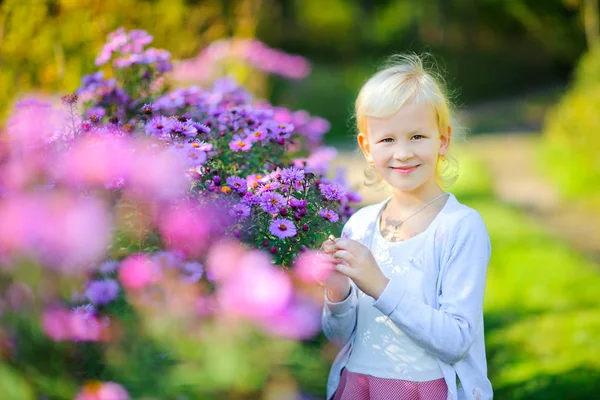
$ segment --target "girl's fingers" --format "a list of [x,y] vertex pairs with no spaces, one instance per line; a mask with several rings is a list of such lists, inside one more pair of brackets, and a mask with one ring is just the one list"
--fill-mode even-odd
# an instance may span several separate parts
[[353,259],[354,261],[354,256],[349,252],[345,250],[339,250],[334,253],[333,252],[333,257],[344,261],[349,264],[352,264]]
[[336,264],[336,270],[342,274],[352,279],[353,277],[353,272],[352,268],[343,264]]

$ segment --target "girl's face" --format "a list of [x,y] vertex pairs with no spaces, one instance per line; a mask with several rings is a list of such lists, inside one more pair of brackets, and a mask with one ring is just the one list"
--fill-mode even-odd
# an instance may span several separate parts
[[439,156],[446,154],[449,146],[451,131],[450,126],[446,135],[440,135],[438,128],[436,112],[433,106],[425,101],[412,101],[402,106],[396,113],[387,118],[379,118],[367,117],[367,133],[359,133],[358,140],[360,146],[368,161],[373,163],[376,171],[384,180],[397,190],[408,192],[428,192],[437,187],[436,176],[436,168]]

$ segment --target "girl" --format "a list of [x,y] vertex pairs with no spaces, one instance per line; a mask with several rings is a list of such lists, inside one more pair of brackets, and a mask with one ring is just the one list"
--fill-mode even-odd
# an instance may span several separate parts
[[482,309],[487,269],[491,247],[486,227],[478,212],[460,203],[453,194],[442,190],[454,178],[447,173],[451,164],[447,155],[452,135],[449,103],[439,81],[425,69],[418,56],[400,56],[368,80],[361,89],[355,104],[359,145],[373,173],[392,187],[393,195],[381,203],[365,207],[352,216],[343,228],[342,237],[329,239],[321,248],[334,258],[335,270],[323,285],[326,289],[322,323],[326,336],[343,347],[333,364],[327,386],[327,399],[342,400],[424,399],[429,400],[464,399],[484,400],[492,398],[492,388],[487,376]]

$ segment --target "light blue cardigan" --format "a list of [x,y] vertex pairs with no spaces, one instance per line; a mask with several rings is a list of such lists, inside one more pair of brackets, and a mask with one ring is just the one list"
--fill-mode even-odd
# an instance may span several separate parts
[[[428,294],[425,302],[407,293],[403,287],[410,282],[403,282],[401,278],[393,278],[373,306],[386,315],[406,334],[437,359],[448,387],[448,400],[487,400],[493,397],[492,387],[488,377],[484,341],[483,308],[486,274],[491,252],[491,245],[486,227],[478,211],[461,204],[451,192],[446,203],[425,232],[426,245],[415,261],[424,271],[426,280],[437,280],[437,290]],[[323,329],[327,338],[343,347],[333,363],[327,385],[327,400],[332,398],[340,382],[340,374],[347,362],[352,349],[356,326],[358,303],[357,293],[359,289],[353,285],[349,297],[341,303],[332,303],[326,298],[322,316]],[[343,234],[369,247],[378,215],[389,198],[383,202],[362,208],[350,218],[344,227]]]

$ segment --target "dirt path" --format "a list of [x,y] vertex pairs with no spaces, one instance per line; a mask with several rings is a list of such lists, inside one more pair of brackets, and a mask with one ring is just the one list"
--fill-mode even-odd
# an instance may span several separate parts
[[[562,201],[554,185],[544,177],[536,163],[536,154],[539,136],[531,134],[504,134],[480,136],[470,139],[469,143],[463,145],[469,151],[473,151],[481,157],[492,174],[495,194],[500,200],[523,209],[528,216],[579,251],[600,263],[600,211],[590,210],[576,203]],[[351,184],[359,189],[364,198],[364,204],[371,204],[381,200],[389,194],[382,190],[365,189],[363,184],[363,170],[366,166],[362,155],[348,151],[341,151],[334,165],[348,167]]]

